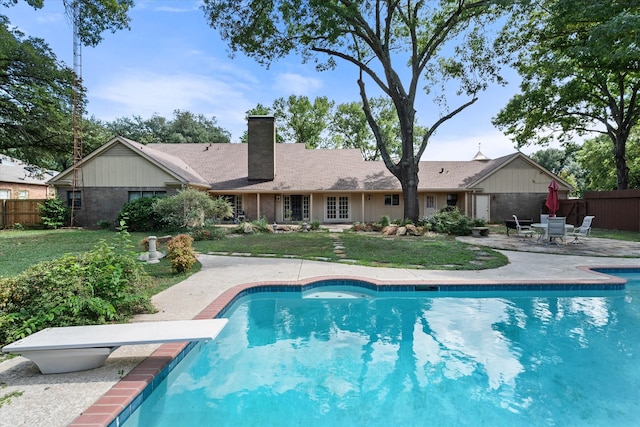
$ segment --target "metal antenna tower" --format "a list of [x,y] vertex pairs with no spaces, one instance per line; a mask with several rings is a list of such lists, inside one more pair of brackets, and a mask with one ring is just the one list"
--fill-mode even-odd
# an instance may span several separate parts
[[[81,16],[80,5],[78,0],[73,0],[71,5],[65,0],[65,7],[72,7],[73,33],[73,68],[74,72],[73,93],[73,165],[72,188],[70,200],[71,204],[70,226],[73,228],[77,213],[77,209],[83,207],[84,190],[84,186],[82,166],[82,117],[83,109],[81,97],[82,86],[82,47],[79,35],[79,27]],[[86,206],[84,210],[86,214]]]

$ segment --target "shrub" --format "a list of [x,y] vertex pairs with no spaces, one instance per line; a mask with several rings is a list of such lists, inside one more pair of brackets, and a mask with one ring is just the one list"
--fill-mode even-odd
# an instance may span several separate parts
[[70,216],[70,211],[68,207],[64,206],[63,202],[55,197],[51,199],[47,199],[43,204],[38,204],[43,224],[48,228],[56,229],[68,223]]
[[209,226],[209,227],[206,226],[201,228],[194,228],[189,231],[189,235],[196,241],[211,240],[219,240],[225,237],[225,232],[222,228]]
[[231,229],[231,232],[237,234],[241,234],[266,233],[274,231],[272,227],[264,216],[259,219],[249,222],[240,223]]
[[430,224],[430,229],[436,232],[457,235],[467,235],[471,233],[471,229],[477,224],[476,220],[463,214],[456,208],[448,207],[430,217],[425,219],[426,222]]
[[310,224],[310,229],[314,231],[318,231],[320,228],[320,222],[318,219],[314,219]]
[[187,189],[179,192],[175,196],[157,199],[153,206],[154,212],[160,217],[163,224],[170,228],[182,228],[203,227],[207,219],[219,219],[232,216],[233,210],[230,202],[223,198],[211,198],[207,193],[193,189]]
[[78,255],[66,255],[57,260],[42,262],[31,267],[23,273],[14,277],[0,280],[0,344],[6,344],[48,327],[94,324],[126,321],[132,314],[153,310],[146,291],[153,283],[142,267],[131,254],[117,252],[103,240],[92,251]]
[[171,263],[173,270],[180,273],[186,272],[190,270],[197,260],[195,251],[192,246],[193,238],[186,234],[180,234],[170,240],[167,247],[168,253],[168,257]]
[[390,217],[386,215],[385,215],[381,217],[380,223],[381,229],[390,225]]
[[126,221],[127,226],[130,231],[149,231],[157,229],[160,223],[160,217],[154,210],[154,204],[158,199],[158,197],[143,197],[125,203],[125,204],[119,213],[117,218],[118,222]]

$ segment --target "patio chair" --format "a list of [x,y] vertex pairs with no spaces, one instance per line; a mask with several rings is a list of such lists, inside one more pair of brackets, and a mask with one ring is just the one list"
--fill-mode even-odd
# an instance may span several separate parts
[[590,236],[591,225],[593,220],[596,216],[585,216],[581,226],[573,231],[569,235],[574,237],[574,240],[570,243],[575,244],[579,244],[584,242],[579,240],[579,236],[584,238]]
[[523,240],[530,238],[535,234],[535,232],[531,227],[527,226],[521,226],[516,215],[513,215],[514,220],[516,225],[516,228],[518,236],[522,237]]
[[565,243],[566,229],[566,217],[548,217],[547,235],[549,238],[551,243],[559,244],[558,242],[559,240]]

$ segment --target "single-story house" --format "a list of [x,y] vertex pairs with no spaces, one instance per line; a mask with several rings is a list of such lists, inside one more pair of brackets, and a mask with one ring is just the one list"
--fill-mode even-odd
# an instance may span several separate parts
[[[212,196],[223,196],[231,201],[237,215],[244,214],[248,220],[264,217],[270,222],[305,221],[318,220],[323,223],[345,223],[377,221],[385,214],[394,219],[403,218],[403,201],[400,183],[387,169],[382,161],[364,161],[358,149],[306,149],[304,144],[276,144],[274,118],[269,116],[249,117],[248,144],[223,143],[215,144],[141,144],[122,137],[115,137],[83,159],[82,166],[83,185],[73,197],[72,186],[73,169],[67,169],[51,180],[60,198],[84,211],[79,217],[80,225],[91,226],[100,221],[113,221],[125,202],[139,197],[174,194],[182,188],[191,187],[206,191]],[[567,198],[571,186],[520,152],[491,160],[479,152],[471,161],[424,161],[419,164],[419,199],[421,216],[428,216],[448,206],[456,206],[467,215],[493,221],[509,220],[514,213],[522,218],[537,218],[542,211],[551,179],[558,181],[560,198]]]
[[0,200],[19,199],[45,199],[52,196],[54,189],[48,182],[57,172],[43,169],[37,166],[31,165],[17,159],[4,155],[0,155]]

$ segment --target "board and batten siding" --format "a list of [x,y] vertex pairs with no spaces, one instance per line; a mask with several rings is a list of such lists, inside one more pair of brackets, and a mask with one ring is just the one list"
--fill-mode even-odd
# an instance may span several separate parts
[[83,170],[84,187],[164,187],[167,182],[175,181],[175,177],[172,176],[143,158],[131,152],[131,150],[123,145],[117,144],[96,158],[84,165]]
[[481,182],[479,186],[483,188],[483,193],[547,193],[549,183],[551,179],[547,174],[540,170],[533,168],[522,159],[517,159],[507,165]]

